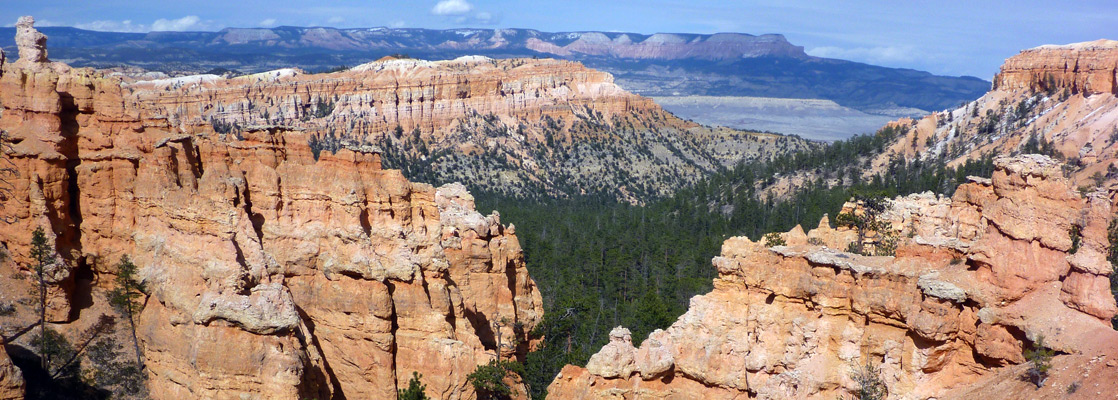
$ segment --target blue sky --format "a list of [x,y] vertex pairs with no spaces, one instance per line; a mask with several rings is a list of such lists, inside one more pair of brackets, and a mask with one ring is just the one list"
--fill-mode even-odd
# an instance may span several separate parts
[[269,1],[244,0],[146,1],[0,0],[0,24],[12,25],[19,15],[34,15],[41,25],[75,26],[88,29],[122,31],[177,30],[218,30],[225,27],[328,26],[343,28],[383,26],[433,28],[473,27],[496,28],[530,28],[548,31],[600,30],[647,33],[666,32],[741,32],[753,34],[780,33],[812,54],[896,67],[912,68],[948,75],[971,75],[990,80],[1003,60],[1023,49],[1049,43],[1059,44],[1107,38],[1118,39],[1118,3],[1114,0],[1040,1],[1034,0],[902,1],[827,1],[595,0],[415,0],[373,1],[369,0]]

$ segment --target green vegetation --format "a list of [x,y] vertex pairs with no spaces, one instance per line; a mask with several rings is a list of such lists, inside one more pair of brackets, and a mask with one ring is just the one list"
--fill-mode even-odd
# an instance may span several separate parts
[[772,247],[775,246],[782,246],[786,245],[786,241],[782,238],[778,232],[771,232],[764,235],[763,240],[766,246]]
[[1069,231],[1069,238],[1071,242],[1071,247],[1068,252],[1069,254],[1073,254],[1077,253],[1080,247],[1082,238],[1081,229],[1078,225],[1072,225]]
[[428,400],[429,398],[425,393],[426,385],[420,383],[421,375],[413,371],[407,388],[400,389],[398,395],[398,400]]
[[858,384],[858,389],[854,393],[854,399],[859,400],[883,400],[887,398],[888,394],[888,390],[880,376],[880,369],[872,365],[868,361],[860,367],[852,368],[851,375],[851,379]]
[[1038,388],[1042,387],[1047,377],[1051,366],[1050,362],[1055,352],[1044,345],[1044,337],[1040,336],[1032,346],[1026,350],[1024,354],[1027,361],[1030,365],[1025,374],[1025,378],[1030,382],[1034,383]]
[[867,198],[856,196],[857,201],[862,205],[859,213],[851,212],[837,214],[836,223],[840,226],[852,227],[857,233],[858,237],[856,241],[851,243],[847,251],[858,254],[868,255],[864,244],[868,234],[872,232],[876,235],[873,255],[882,256],[891,256],[895,255],[897,240],[896,233],[888,222],[881,219],[880,213],[884,212],[887,204],[884,198],[876,197]]
[[[787,231],[798,224],[813,228],[825,213],[835,213],[849,198],[878,199],[928,190],[948,195],[970,175],[991,176],[992,157],[971,161],[956,169],[942,167],[943,163],[893,161],[884,173],[862,180],[863,154],[874,154],[901,133],[890,128],[873,135],[861,136],[806,153],[777,157],[768,162],[743,164],[730,171],[717,174],[673,196],[642,206],[619,204],[603,196],[528,201],[472,188],[480,211],[499,210],[504,224],[514,223],[530,270],[542,293],[546,315],[533,334],[543,339],[536,351],[524,358],[524,378],[534,399],[542,399],[547,385],[565,364],[582,365],[608,341],[608,330],[620,324],[630,329],[636,346],[653,330],[666,328],[686,310],[691,297],[709,292],[716,272],[710,263],[727,237],[743,235],[760,240],[765,233]],[[815,169],[820,177],[782,198],[771,198],[762,191],[775,175]],[[823,179],[841,179],[846,185],[828,186]],[[888,245],[879,254],[889,253]]]
[[42,227],[38,227],[32,234],[31,249],[30,254],[33,261],[33,269],[36,273],[37,279],[39,307],[40,313],[38,323],[40,329],[39,340],[35,342],[38,346],[42,369],[47,370],[51,361],[52,352],[48,352],[47,346],[52,342],[47,332],[45,316],[46,312],[46,299],[47,289],[46,274],[48,269],[53,267],[57,257],[54,251],[54,247],[49,242]]
[[141,353],[136,332],[135,320],[136,314],[142,307],[141,299],[144,295],[142,291],[143,287],[136,276],[137,268],[125,254],[117,265],[116,288],[108,293],[109,300],[114,309],[128,319],[138,368],[142,369],[144,365],[141,358]]
[[485,365],[478,366],[476,370],[467,376],[467,380],[474,388],[477,393],[478,400],[503,400],[510,399],[516,395],[516,391],[505,382],[506,378],[511,374],[516,374],[522,377],[525,373],[522,364],[513,361],[499,360],[493,360]]

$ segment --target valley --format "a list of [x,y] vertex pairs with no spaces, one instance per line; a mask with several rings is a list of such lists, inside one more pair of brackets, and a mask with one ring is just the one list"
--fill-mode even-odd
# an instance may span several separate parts
[[[0,248],[0,398],[300,399],[391,398],[641,399],[844,398],[879,389],[887,399],[1113,397],[1118,376],[1118,89],[1118,41],[1097,41],[1022,50],[973,98],[974,81],[809,57],[781,36],[583,33],[554,34],[525,30],[438,31],[415,29],[343,30],[286,27],[185,33],[87,34],[72,28],[44,28],[52,44],[24,17],[13,30],[14,52],[0,57],[0,162]],[[126,68],[94,69],[79,51],[90,46],[144,63],[165,65],[166,50],[203,44],[209,54],[185,53],[180,75]],[[227,60],[235,68],[280,67],[234,74],[191,70],[217,53],[232,58],[282,45],[294,49],[261,65]],[[784,99],[807,78],[793,75],[760,88],[766,69],[794,71],[822,66],[851,76]],[[344,61],[404,48],[418,51],[311,73],[297,60]],[[879,73],[913,85],[891,92],[866,83]],[[135,315],[121,311],[119,289],[133,283]],[[520,48],[573,60],[524,57]],[[735,79],[742,64],[763,71]],[[310,57],[326,47],[339,58]],[[41,347],[46,333],[57,346]]]
[[871,114],[841,106],[829,100],[720,96],[667,96],[651,98],[659,105],[674,115],[705,125],[715,125],[741,129],[750,128],[762,131],[779,132],[790,135],[796,135],[810,140],[829,141],[848,139],[851,131],[862,133],[873,132],[887,123],[904,116],[911,116],[912,112],[921,116],[928,113],[921,110],[883,110],[886,114]]
[[[613,75],[623,89],[642,96],[726,96],[829,100],[865,113],[896,118],[946,109],[979,97],[991,84],[979,78],[938,76],[929,73],[811,56],[779,34],[719,33],[715,34],[604,32],[545,32],[529,29],[455,29],[443,30],[383,27],[351,29],[287,26],[271,28],[227,28],[217,32],[157,32],[145,33],[98,32],[65,27],[45,27],[41,29],[52,38],[52,57],[69,65],[127,70],[140,68],[166,78],[209,73],[233,76],[289,68],[315,72],[337,71],[390,56],[406,56],[435,61],[478,55],[499,59],[518,58],[552,58],[570,60]],[[872,131],[859,119],[830,119],[827,139],[845,138]],[[809,122],[802,126],[793,117],[780,125],[725,124],[735,129],[758,130],[786,127],[775,132],[805,136],[820,124]],[[13,29],[0,27],[0,48],[14,52]],[[698,108],[699,121],[722,121],[717,113],[707,116]]]

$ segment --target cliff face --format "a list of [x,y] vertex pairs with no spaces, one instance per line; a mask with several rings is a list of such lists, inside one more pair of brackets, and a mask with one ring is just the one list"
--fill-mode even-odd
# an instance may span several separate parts
[[[117,259],[127,254],[138,264],[148,295],[137,325],[151,393],[155,398],[392,398],[414,371],[423,374],[428,393],[441,400],[473,397],[464,376],[496,356],[523,357],[532,339],[526,335],[542,316],[540,295],[526,269],[514,229],[500,224],[499,215],[481,216],[462,185],[431,186],[407,181],[399,171],[382,169],[379,154],[355,145],[313,157],[306,132],[295,127],[255,127],[242,129],[236,136],[216,134],[198,114],[168,112],[164,98],[96,72],[25,58],[3,66],[0,78],[1,128],[9,136],[7,157],[16,172],[3,177],[11,184],[0,200],[0,215],[8,224],[0,232],[0,241],[20,269],[2,274],[25,273],[31,230],[44,226],[63,260],[50,287],[49,320],[60,323],[95,317],[81,312],[90,305],[75,299],[75,292],[111,288]],[[182,109],[198,110],[204,97],[184,96]],[[75,281],[77,274],[93,276],[92,284]],[[498,340],[520,346],[497,348]],[[4,288],[18,294],[28,287]]]
[[1067,160],[1067,170],[1071,175],[1074,186],[1091,189],[1098,186],[1113,188],[1118,181],[1118,92],[1115,85],[1118,68],[1118,42],[1106,40],[1059,46],[1043,46],[1025,51],[1008,59],[995,79],[994,89],[981,98],[960,108],[930,115],[918,121],[903,121],[912,125],[905,136],[875,161],[875,165],[885,166],[889,157],[899,155],[909,159],[929,160],[943,158],[953,165],[988,154],[1013,154],[1042,151]]
[[[654,332],[636,349],[620,327],[611,334],[611,343],[590,359],[586,369],[568,365],[549,387],[549,395],[561,398],[626,398],[635,399],[836,398],[858,388],[851,376],[852,368],[866,363],[879,368],[891,398],[1047,398],[1065,395],[1074,381],[1087,398],[1113,396],[1113,383],[1118,377],[1118,334],[1108,324],[1117,307],[1109,290],[1106,227],[1113,215],[1109,200],[1100,193],[1081,198],[1060,173],[1060,164],[1041,156],[998,159],[993,178],[962,185],[951,200],[928,194],[896,198],[882,214],[900,237],[895,256],[865,256],[836,251],[858,237],[851,230],[834,230],[825,221],[806,234],[799,227],[781,235],[788,245],[771,247],[742,238],[728,239],[713,263],[719,274],[711,293],[693,298],[689,310],[666,330]],[[1045,344],[1057,351],[1050,377],[1042,389],[1020,379],[1026,367],[1023,352],[1043,336]],[[1072,227],[1082,234],[1073,240]]]
[[[1108,39],[1060,46],[1044,46],[1023,51],[1007,60],[995,80],[993,89],[980,98],[956,108],[931,114],[921,119],[904,119],[888,124],[902,128],[902,132],[883,152],[867,156],[870,167],[863,170],[864,179],[885,172],[896,159],[954,166],[986,156],[1043,153],[1066,161],[1065,169],[1070,175],[1073,186],[1087,190],[1101,187],[1117,194],[1118,182],[1118,91],[1115,86],[1118,63],[1118,43]],[[819,174],[810,172],[778,178],[779,187],[786,187],[791,183],[813,180]]]
[[798,138],[703,127],[668,114],[648,99],[625,92],[613,83],[612,76],[568,61],[523,59],[497,60],[474,56],[448,61],[430,61],[390,58],[330,74],[308,74],[293,68],[227,79],[209,75],[125,83],[128,101],[142,104],[152,114],[165,116],[168,124],[188,133],[216,132],[223,137],[239,137],[244,131],[274,127],[305,132],[315,152],[330,152],[344,146],[373,146],[391,167],[404,169],[410,177],[430,181],[461,181],[484,189],[518,195],[564,196],[589,192],[602,193],[633,202],[667,194],[719,168],[764,155],[806,148],[812,145]]
[[995,88],[1004,90],[1023,89],[1038,91],[1066,88],[1076,93],[1093,94],[1118,94],[1118,41],[1101,39],[1096,41],[1062,45],[1047,45],[1023,51],[1018,55],[1007,59],[1000,72],[995,78]]
[[0,400],[22,400],[24,397],[24,388],[25,384],[22,377],[22,373],[17,367],[13,365],[7,353],[4,348],[0,345]]

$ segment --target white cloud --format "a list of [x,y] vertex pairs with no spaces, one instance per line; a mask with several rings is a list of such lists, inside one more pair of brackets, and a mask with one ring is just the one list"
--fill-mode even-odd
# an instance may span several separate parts
[[888,46],[866,47],[844,48],[828,46],[809,49],[807,53],[812,56],[843,59],[873,63],[906,63],[914,61],[920,58],[919,54],[913,46]]
[[342,17],[338,16],[336,16],[329,18],[326,23],[333,24],[337,24],[345,21],[346,20]]
[[401,28],[405,26],[407,26],[406,25],[405,21],[399,20],[395,21],[392,21],[389,25],[389,27],[394,28]]
[[493,19],[493,15],[491,13],[487,12],[480,12],[475,15],[475,21],[483,23],[489,23],[494,20]]
[[74,27],[81,29],[97,31],[126,32],[145,32],[149,31],[148,26],[141,24],[133,24],[131,20],[118,21],[104,20],[91,21],[93,22],[75,24]]
[[[89,22],[73,24],[73,26],[80,29],[99,31],[124,32],[175,31],[184,31],[189,30],[202,31],[214,29],[214,21],[211,20],[203,21],[197,16],[187,16],[177,19],[158,19],[150,25],[139,23],[135,23],[131,20],[113,21],[115,20],[97,20]],[[267,23],[275,24],[275,19],[267,19],[261,22],[262,27]]]
[[278,21],[274,18],[269,18],[261,21],[258,25],[262,27],[271,27],[276,25]]
[[431,13],[437,15],[460,15],[468,13],[473,10],[473,6],[465,0],[441,0],[431,9]]
[[202,27],[201,22],[199,17],[192,15],[173,20],[159,19],[154,22],[151,27],[151,31],[184,31],[192,29],[201,29]]

